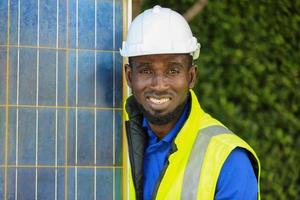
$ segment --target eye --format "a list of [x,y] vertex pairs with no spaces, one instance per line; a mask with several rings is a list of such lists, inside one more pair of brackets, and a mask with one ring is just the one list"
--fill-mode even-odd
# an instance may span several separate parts
[[180,73],[180,71],[179,70],[175,68],[172,68],[168,70],[167,73],[169,75],[176,75]]
[[146,74],[147,75],[152,74],[152,71],[149,69],[145,68],[143,69],[142,69],[138,72],[141,74]]

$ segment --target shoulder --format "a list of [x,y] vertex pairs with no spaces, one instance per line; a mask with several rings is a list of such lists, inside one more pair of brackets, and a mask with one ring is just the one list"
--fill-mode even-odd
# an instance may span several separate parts
[[233,172],[236,170],[246,172],[246,170],[248,170],[253,171],[251,162],[248,156],[248,151],[242,148],[235,148],[229,155],[226,160],[222,168],[222,173],[226,173]]
[[257,199],[258,190],[258,186],[257,179],[254,172],[251,162],[248,156],[248,151],[242,148],[235,148],[230,154],[227,158],[221,170],[217,183],[215,198],[216,200],[221,199]]

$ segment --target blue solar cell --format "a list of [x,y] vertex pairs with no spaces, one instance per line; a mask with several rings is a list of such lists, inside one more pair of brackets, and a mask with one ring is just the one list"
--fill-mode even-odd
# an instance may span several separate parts
[[[39,92],[39,105],[50,105],[54,106],[56,102],[56,50],[40,49],[39,56],[39,84],[38,88]],[[61,74],[61,70],[57,75],[66,77],[65,76],[65,74]],[[65,82],[61,83],[57,85],[65,84]],[[61,106],[62,102],[60,102]]]
[[44,0],[40,0],[39,16],[40,16],[39,22],[40,46],[56,47],[56,30],[57,18],[56,14],[57,8],[56,3],[47,3],[50,1]]
[[113,50],[113,35],[114,37],[113,28],[113,6],[111,1],[100,1],[100,2],[97,6],[97,49],[106,50]]
[[115,162],[117,166],[121,166],[123,161],[122,158],[122,147],[123,149],[122,140],[122,111],[115,111]]
[[97,177],[96,175],[97,181],[97,192],[96,190],[97,199],[113,199],[113,193],[114,189],[113,186],[113,169],[97,169]]
[[78,78],[77,82],[78,88],[77,86],[78,96],[78,106],[94,106],[95,104],[95,87],[97,87],[97,85],[95,85],[95,67],[96,69],[95,62],[95,57],[94,52],[88,51],[80,51],[78,54],[78,73]]
[[20,48],[19,55],[20,59],[19,64],[19,76],[17,70],[17,48],[11,48],[10,67],[10,79],[9,77],[10,83],[9,102],[12,104],[16,104],[17,100],[17,92],[18,88],[17,83],[18,75],[19,77],[19,104],[35,105],[36,101],[37,75],[36,77],[37,69],[37,50],[30,48]]
[[93,0],[87,0],[83,1],[78,1],[78,47],[80,48],[93,49],[95,48],[95,1]]
[[[38,126],[39,130],[38,139],[38,163],[41,165],[54,165],[57,161],[58,165],[64,165],[64,147],[65,143],[64,136],[65,131],[64,129],[65,119],[64,110],[58,110],[56,116],[56,110],[51,108],[52,109],[39,109],[39,122]],[[56,126],[56,117],[57,119],[57,129]]]
[[[18,56],[17,52],[18,48],[10,48],[9,53],[10,51],[9,68],[9,103],[12,104],[16,104],[17,100],[17,83],[18,73],[17,69],[18,61]],[[6,78],[7,74],[5,74],[5,76],[4,80],[6,81]],[[19,55],[20,57],[20,52]]]
[[57,190],[57,199],[60,200],[64,200],[65,198],[65,170],[64,168],[60,168],[58,169],[57,170],[57,188],[56,186]]
[[1,105],[5,104],[6,88],[6,61],[7,53],[6,48],[4,48],[0,47],[0,78],[0,105]]
[[113,130],[113,111],[109,110],[104,110],[102,111],[98,111],[97,114],[97,152],[97,164],[101,166],[103,165],[105,166],[109,166],[113,165]]
[[[8,164],[13,165],[17,164],[16,163],[16,127],[17,123],[16,122],[16,109],[14,108],[9,108],[8,111],[8,123],[9,121],[8,128],[8,143],[10,148],[8,148],[8,154],[7,152],[8,160]],[[5,133],[5,129],[3,133],[4,135]],[[6,112],[4,109],[4,113]],[[4,138],[3,138],[4,140],[6,139]]]
[[76,106],[76,52],[73,50],[69,50],[68,53],[67,58],[68,56],[68,81],[68,106]]
[[[8,168],[7,173],[7,199],[15,199],[16,185],[15,179],[16,177],[16,169],[14,168]],[[4,191],[0,189],[0,199],[4,199]],[[0,172],[2,172],[2,168],[0,168],[1,171]],[[4,184],[4,179],[3,182],[0,182]],[[5,189],[2,187],[1,187],[1,188]],[[1,174],[0,176],[1,178]]]
[[36,122],[36,110],[34,109],[20,109],[19,112],[19,118],[18,122],[19,130],[19,141],[18,150],[19,164],[27,164],[31,165],[35,164],[36,146]]
[[118,168],[116,169],[115,170],[115,189],[114,187],[115,193],[115,199],[123,199],[122,183],[123,172],[122,169]]
[[39,110],[38,132],[38,163],[41,165],[54,165],[55,163],[55,110],[53,109],[42,109],[44,110]]
[[43,168],[39,168],[37,174],[37,182],[38,186],[37,189],[37,199],[47,200],[51,200],[55,199],[55,192],[54,194],[55,188],[55,184],[52,183],[55,183],[55,169]]
[[29,0],[25,3],[22,1],[20,9],[20,44],[22,45],[26,45],[33,46],[37,45],[37,41],[38,37],[37,36],[38,16],[38,1],[34,0]]
[[120,0],[116,0],[115,3],[115,15],[116,13],[115,20],[115,24],[119,25],[118,26],[115,30],[115,50],[118,51],[122,47],[123,35],[122,37],[123,29],[123,23],[122,12],[123,14],[122,5],[122,1]]
[[78,189],[77,198],[78,200],[91,199],[93,199],[94,195],[94,177],[95,177],[94,173],[94,169],[81,169],[79,168],[77,172],[78,176],[77,181],[77,187],[81,189],[79,191]]
[[68,31],[68,48],[76,48],[76,0],[68,0],[68,10],[69,8],[68,17],[68,25],[67,23]]
[[35,169],[33,168],[19,168],[18,171],[18,182],[16,183],[18,187],[17,196],[18,194],[18,199],[35,199]]
[[113,57],[112,53],[111,53],[102,52],[97,54],[97,87],[97,106],[104,107],[112,107],[113,105],[113,90],[114,86],[113,79],[114,68],[113,63]]
[[65,151],[66,139],[66,123],[67,125],[66,116],[66,111],[63,109],[58,109],[58,117],[57,132],[58,130],[57,137],[57,161],[58,165],[62,166],[66,163],[65,159],[66,149]]
[[94,129],[94,114],[93,110],[85,110],[79,109],[77,115],[77,132],[74,133],[77,134],[77,150],[75,147],[75,151],[77,151],[77,162],[78,165],[90,165],[90,166],[94,164],[94,134],[95,130]]
[[[56,91],[57,93],[57,104],[61,106],[65,104],[65,98],[66,94],[65,87],[66,77],[65,70],[66,72],[65,63],[65,51],[60,51],[44,49],[40,49],[39,62],[39,105],[43,105],[54,106],[56,105]],[[57,67],[56,64],[56,57],[57,55]],[[56,51],[58,54],[56,55]]]
[[115,94],[116,107],[122,108],[123,105],[122,104],[123,92],[122,94],[123,86],[123,79],[122,74],[123,70],[123,60],[120,54],[119,53],[115,53],[115,75],[116,79]]
[[68,121],[69,119],[68,126],[68,135],[66,139],[67,139],[68,147],[67,151],[68,157],[67,155],[68,160],[67,161],[68,165],[74,166],[75,165],[76,141],[76,113],[75,109],[69,109],[68,112]]
[[68,199],[75,199],[75,168],[69,168],[67,171],[67,179],[68,181],[67,188],[65,188],[66,192],[68,196]]
[[0,1],[0,20],[1,18],[0,23],[0,45],[5,45],[7,40],[7,12],[6,12],[8,8],[7,3],[7,1]]
[[[9,44],[13,45],[17,45],[18,41],[18,0],[11,0],[10,3],[10,19],[9,25],[10,23],[9,38]],[[7,22],[7,7],[5,11],[6,12],[2,13],[6,15],[5,18],[0,18],[6,20],[0,20],[0,21],[4,21]],[[5,2],[7,3],[9,1],[2,1],[0,2]],[[3,32],[4,33],[8,32],[7,31]],[[1,32],[3,31],[0,31]]]
[[3,165],[4,163],[4,158],[5,156],[4,154],[5,150],[4,152],[5,142],[5,131],[6,127],[5,122],[5,109],[1,107],[0,108],[0,165]]
[[58,44],[59,48],[66,48],[66,40],[67,24],[66,26],[67,21],[66,17],[67,9],[67,1],[62,1],[60,0],[59,2],[59,6],[58,10],[59,10],[58,16],[59,14],[58,33]]

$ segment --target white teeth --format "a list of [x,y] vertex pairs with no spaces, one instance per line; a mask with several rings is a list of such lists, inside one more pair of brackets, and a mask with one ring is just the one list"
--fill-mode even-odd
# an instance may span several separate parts
[[151,97],[150,96],[149,100],[154,103],[157,104],[161,104],[166,102],[170,100],[170,98],[165,98],[159,99]]

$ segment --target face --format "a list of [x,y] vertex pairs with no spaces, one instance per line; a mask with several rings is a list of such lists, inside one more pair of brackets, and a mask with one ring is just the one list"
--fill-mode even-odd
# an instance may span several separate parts
[[148,114],[157,118],[166,116],[174,111],[186,102],[189,90],[189,89],[193,87],[195,83],[196,70],[195,66],[191,64],[190,56],[186,54],[162,54],[160,55],[150,55],[131,57],[131,64],[125,66],[127,83],[132,90],[134,96],[137,101]]

